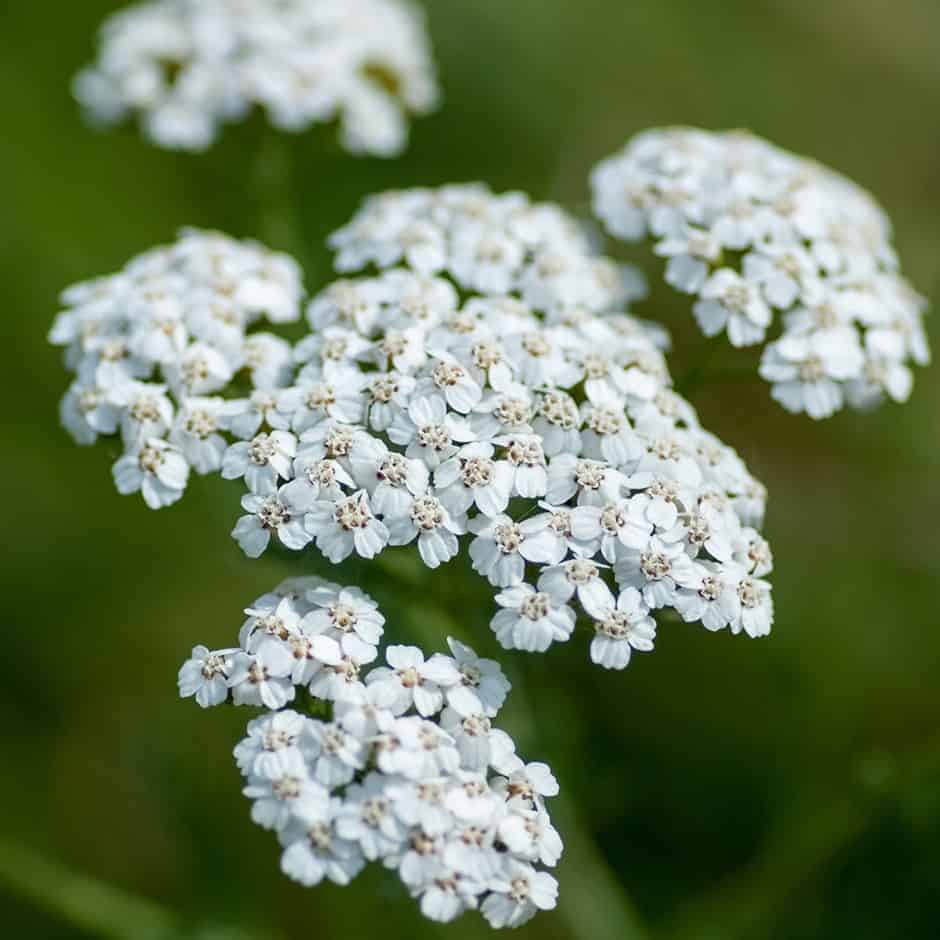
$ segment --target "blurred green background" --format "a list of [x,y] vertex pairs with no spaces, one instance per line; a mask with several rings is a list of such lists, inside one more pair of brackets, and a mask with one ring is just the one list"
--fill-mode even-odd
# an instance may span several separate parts
[[[228,537],[239,489],[201,480],[175,509],[156,514],[112,489],[110,445],[78,450],[59,428],[55,408],[67,378],[45,336],[63,285],[109,271],[187,223],[257,236],[266,199],[251,181],[258,127],[232,128],[204,158],[158,152],[129,130],[100,135],[85,128],[67,91],[71,74],[92,55],[94,29],[118,4],[109,0],[30,0],[0,10],[0,90],[7,140],[0,151],[4,367],[2,595],[7,642],[1,686],[0,901],[4,936],[37,938],[225,936],[228,927],[259,937],[479,937],[487,930],[474,914],[445,929],[426,924],[392,876],[372,871],[349,889],[302,890],[279,876],[275,840],[251,824],[230,751],[249,714],[234,709],[203,713],[175,698],[175,671],[194,641],[227,646],[240,623],[240,608],[295,567],[274,556],[249,563]],[[522,930],[531,938],[673,938],[685,940],[924,940],[940,936],[940,426],[940,379],[931,369],[918,375],[912,403],[817,424],[778,411],[760,385],[704,389],[697,400],[704,422],[738,448],[768,485],[778,618],[773,638],[757,644],[686,627],[663,629],[655,655],[637,658],[625,674],[603,674],[587,662],[585,637],[542,657],[508,659],[521,688],[505,715],[527,754],[552,763],[565,791],[558,813],[571,849],[559,868],[561,907]],[[844,171],[873,190],[892,215],[906,272],[924,292],[940,295],[940,4],[933,0],[428,0],[430,22],[446,95],[444,110],[416,125],[409,154],[395,163],[345,158],[318,132],[290,144],[310,287],[327,277],[323,240],[369,192],[393,186],[473,179],[584,205],[588,167],[642,127],[667,123],[746,127]],[[370,585],[399,619],[398,635],[444,635],[450,618],[483,649],[491,649],[480,591],[457,579],[424,607],[383,576]],[[682,303],[664,289],[637,312],[664,320],[675,330],[677,373],[694,343]],[[128,908],[54,866],[62,866],[161,906]],[[99,912],[83,923],[76,913],[89,904]]]

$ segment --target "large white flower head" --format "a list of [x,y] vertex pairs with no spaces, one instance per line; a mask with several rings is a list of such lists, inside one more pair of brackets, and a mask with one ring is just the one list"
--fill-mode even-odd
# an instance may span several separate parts
[[[307,310],[311,333],[283,355],[277,383],[256,368],[241,387],[227,385],[238,363],[213,372],[196,389],[173,384],[174,366],[166,387],[150,381],[152,365],[105,398],[113,425],[124,427],[127,452],[114,469],[121,492],[141,491],[150,506],[167,504],[180,496],[190,469],[242,480],[247,490],[232,534],[248,557],[257,557],[275,545],[293,551],[317,551],[334,565],[354,556],[368,560],[400,546],[412,546],[428,569],[452,563],[464,546],[474,570],[491,585],[497,609],[491,626],[502,646],[540,653],[571,637],[579,620],[591,631],[590,656],[604,668],[625,668],[633,651],[652,650],[659,611],[713,629],[763,636],[771,627],[770,554],[759,533],[766,493],[731,449],[702,429],[691,405],[672,390],[659,330],[614,309],[609,295],[596,311],[556,295],[541,307],[524,300],[528,266],[538,266],[543,245],[566,242],[565,255],[584,267],[612,267],[555,206],[531,207],[524,197],[494,197],[484,190],[464,187],[414,197],[463,205],[453,224],[462,231],[471,201],[478,219],[492,212],[506,232],[520,225],[526,236],[516,264],[496,293],[469,284],[449,261],[432,274],[421,263],[336,282],[314,297]],[[453,241],[446,212],[437,219],[444,245]]]
[[292,579],[249,606],[238,646],[214,651],[198,645],[179,672],[179,693],[206,708],[227,702],[264,708],[234,750],[255,823],[274,832],[282,848],[281,870],[305,887],[327,881],[346,886],[371,861],[395,871],[426,917],[437,922],[450,922],[468,909],[479,910],[493,928],[521,926],[539,911],[555,908],[559,885],[545,867],[554,867],[562,853],[562,842],[548,814],[547,802],[559,789],[547,765],[522,761],[511,738],[491,724],[510,687],[495,661],[478,658],[472,649],[451,639],[451,655],[424,656],[416,647],[392,646],[386,652],[387,665],[359,672],[375,659],[384,621],[373,600],[355,588],[345,588],[314,578]]
[[351,152],[389,156],[399,153],[407,143],[409,115],[428,113],[437,103],[438,91],[423,15],[409,0],[148,0],[110,17],[102,28],[98,61],[77,75],[73,91],[94,120],[111,125],[130,115],[138,117],[147,136],[160,147],[200,151],[212,144],[222,124],[241,119],[256,106],[263,109],[272,125],[284,131],[301,131],[314,124],[338,121],[343,146]]
[[685,128],[649,130],[630,140],[623,151],[599,163],[592,176],[595,212],[612,235],[630,241],[652,238],[656,253],[667,258],[666,281],[697,299],[692,309],[702,331],[709,336],[725,332],[735,347],[765,343],[759,374],[773,385],[772,396],[791,412],[804,412],[817,419],[830,416],[847,404],[863,408],[886,398],[904,402],[912,387],[911,364],[926,365],[930,356],[921,320],[927,305],[900,274],[887,216],[868,193],[836,172],[741,131],[715,133]]

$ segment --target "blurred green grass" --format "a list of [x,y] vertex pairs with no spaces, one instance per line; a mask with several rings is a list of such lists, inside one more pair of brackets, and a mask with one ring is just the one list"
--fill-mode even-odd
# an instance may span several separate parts
[[[250,174],[254,129],[234,127],[205,159],[148,148],[133,131],[97,135],[83,126],[67,91],[69,77],[91,55],[93,30],[115,2],[36,0],[0,10],[0,93],[7,130],[0,160],[6,190],[0,211],[0,271],[5,289],[3,396],[3,593],[8,644],[0,714],[6,737],[0,781],[1,831],[61,863],[164,904],[187,922],[251,926],[295,936],[477,937],[486,929],[471,914],[449,929],[426,925],[390,876],[369,872],[351,889],[300,890],[278,875],[274,841],[250,823],[229,752],[247,717],[235,712],[200,714],[175,698],[175,668],[195,641],[224,645],[240,621],[239,608],[284,575],[283,560],[245,561],[228,538],[237,492],[200,480],[180,506],[156,515],[112,490],[108,446],[79,451],[58,427],[56,405],[66,377],[45,336],[61,286],[109,270],[188,223],[256,235],[262,208]],[[530,706],[507,714],[529,754],[549,761],[619,881],[651,925],[666,925],[691,903],[678,936],[783,940],[927,940],[940,934],[940,771],[928,759],[913,777],[903,769],[935,739],[940,715],[938,581],[940,573],[940,379],[927,369],[909,405],[815,424],[780,413],[760,388],[706,388],[698,401],[705,422],[740,449],[771,490],[768,532],[776,553],[777,626],[771,640],[753,644],[682,627],[663,628],[657,650],[621,675],[601,675],[587,663],[583,639],[543,657],[510,659]],[[908,275],[925,291],[940,295],[940,8],[934,0],[727,0],[717,5],[684,0],[428,0],[430,21],[447,98],[441,113],[416,125],[410,153],[392,163],[341,158],[315,133],[300,141],[306,260],[314,287],[328,271],[322,241],[368,192],[393,186],[476,178],[583,205],[588,167],[646,125],[744,126],[841,169],[873,190],[890,210]],[[84,936],[0,888],[6,936],[56,939]],[[489,649],[480,591],[462,580],[436,600]],[[640,313],[664,319],[676,333],[678,365],[693,345],[682,303],[662,290]],[[570,862],[561,865],[562,903],[575,912],[600,902]],[[522,935],[569,939],[573,917],[539,917]],[[426,632],[439,626],[398,603],[402,630]],[[373,588],[396,609],[395,586],[377,578]],[[733,921],[750,905],[759,913],[735,934]],[[794,847],[780,832],[824,843]],[[724,899],[717,909],[697,905],[706,894]],[[761,876],[768,843],[775,861]]]

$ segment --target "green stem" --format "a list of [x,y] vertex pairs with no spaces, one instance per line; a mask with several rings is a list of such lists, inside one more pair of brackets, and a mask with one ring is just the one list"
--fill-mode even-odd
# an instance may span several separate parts
[[169,912],[151,901],[136,897],[117,888],[76,873],[44,858],[30,849],[4,839],[0,844],[0,882],[12,893],[31,902],[37,907],[74,926],[100,937],[119,938],[171,937],[180,933],[178,920]]
[[[94,936],[114,940],[261,940],[262,934],[234,928],[193,926],[176,914],[152,900],[140,897],[115,886],[76,872],[14,841],[3,839],[0,843],[0,883],[9,893],[29,902],[37,908],[77,929]],[[264,940],[273,940],[275,935],[266,930]]]

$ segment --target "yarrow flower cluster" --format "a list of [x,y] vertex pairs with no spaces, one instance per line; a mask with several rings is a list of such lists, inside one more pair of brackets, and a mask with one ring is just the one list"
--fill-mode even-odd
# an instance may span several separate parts
[[120,493],[141,492],[151,509],[168,505],[181,498],[191,469],[201,474],[219,471],[227,448],[222,429],[251,434],[261,423],[265,399],[256,392],[251,399],[252,407],[227,403],[215,393],[229,388],[237,375],[246,372],[255,388],[279,386],[292,374],[291,348],[285,340],[268,332],[247,332],[261,318],[280,325],[299,318],[302,293],[300,270],[294,260],[250,242],[239,242],[219,234],[186,230],[172,247],[151,249],[116,274],[73,286],[63,293],[64,311],[55,319],[49,341],[66,349],[65,362],[76,378],[60,404],[61,422],[80,444],[92,444],[99,435],[120,434],[126,452],[114,466],[114,477]]
[[284,131],[301,131],[314,124],[339,121],[343,146],[351,152],[388,156],[402,152],[407,141],[409,115],[427,113],[437,104],[438,90],[422,13],[410,0],[147,0],[109,18],[102,28],[98,62],[79,73],[74,84],[75,95],[97,123],[114,124],[131,115],[139,117],[145,134],[160,147],[199,151],[210,146],[224,123],[243,119],[255,106],[263,109],[272,125]]
[[[181,399],[176,419],[164,403],[160,425],[140,429],[127,417],[133,450],[114,467],[122,492],[141,487],[152,506],[178,498],[188,466],[244,481],[247,490],[233,535],[250,558],[261,555],[273,541],[295,551],[313,545],[334,565],[355,554],[369,560],[391,547],[415,544],[424,564],[434,569],[454,559],[465,539],[473,568],[493,586],[497,608],[491,627],[505,648],[542,652],[571,636],[580,613],[592,627],[591,658],[606,668],[624,668],[634,651],[653,648],[656,611],[672,609],[685,621],[760,637],[771,627],[770,550],[759,533],[766,494],[733,451],[701,428],[690,404],[671,390],[658,332],[624,313],[567,305],[564,294],[541,286],[539,309],[524,300],[530,281],[524,264],[498,283],[516,293],[474,293],[469,283],[395,267],[369,277],[339,281],[311,300],[307,313],[312,332],[294,347],[290,360],[298,369],[250,375],[253,389],[246,397]],[[548,234],[541,238],[532,222],[529,244],[546,244],[566,218],[546,212]],[[575,255],[573,237],[567,247],[574,265],[614,267],[590,254]],[[486,208],[483,189],[461,191]],[[362,263],[378,263],[372,248],[358,252]],[[172,488],[159,474],[170,463],[175,474]],[[348,234],[363,218],[342,234],[349,252],[357,249]],[[451,204],[459,190],[443,190],[442,201]]]
[[544,313],[607,310],[618,304],[644,295],[646,286],[638,270],[620,266],[594,252],[590,233],[555,204],[534,204],[519,191],[496,195],[483,185],[468,184],[388,192],[368,199],[349,224],[331,236],[330,245],[338,251],[336,266],[339,272],[359,271],[371,265],[381,269],[402,264],[422,276],[447,275],[461,290],[489,296],[513,294]]
[[708,337],[725,332],[735,347],[765,343],[759,373],[772,384],[772,397],[792,412],[804,412],[816,419],[828,417],[846,405],[865,408],[887,398],[904,402],[912,390],[911,364],[926,365],[930,354],[921,322],[927,304],[900,274],[887,216],[869,194],[836,172],[744,132],[713,133],[683,128],[649,130],[632,139],[622,152],[599,163],[592,176],[595,211],[612,235],[630,241],[653,238],[656,253],[668,259],[665,278],[675,288],[696,297],[692,313]]
[[388,646],[384,664],[362,671],[376,659],[384,621],[373,600],[356,588],[344,588],[317,578],[294,578],[253,602],[240,633],[238,647],[213,651],[198,645],[179,673],[179,690],[205,707],[230,702],[264,708],[264,715],[252,720],[233,754],[245,780],[253,822],[275,833],[282,847],[281,868],[288,877],[308,887],[326,880],[345,886],[371,861],[396,872],[427,918],[448,923],[468,909],[478,909],[493,928],[516,927],[557,904],[558,882],[540,866],[554,867],[562,853],[562,843],[547,812],[546,799],[558,793],[558,784],[546,764],[523,762],[510,736],[492,724],[511,687],[497,664],[448,639],[451,655],[424,656],[417,647]]

